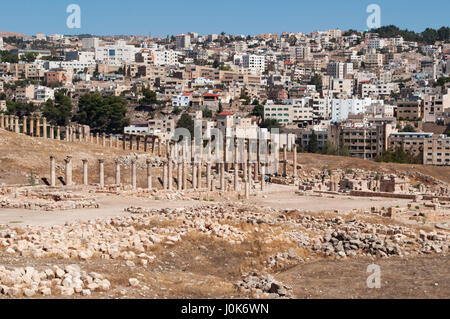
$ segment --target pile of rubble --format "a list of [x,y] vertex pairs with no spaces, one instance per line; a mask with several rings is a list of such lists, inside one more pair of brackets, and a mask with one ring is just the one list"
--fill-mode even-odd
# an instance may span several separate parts
[[81,200],[71,200],[57,201],[41,199],[35,199],[29,200],[25,198],[14,198],[0,197],[0,208],[8,208],[19,209],[34,210],[45,211],[66,210],[81,209],[92,208],[99,208],[99,205],[96,200],[92,199]]
[[257,298],[263,297],[275,299],[276,298],[292,298],[292,288],[277,281],[270,275],[262,275],[257,272],[253,272],[253,273],[249,275],[244,277],[242,281],[235,283],[235,288],[242,292],[249,292]]
[[67,266],[63,269],[56,265],[41,271],[31,267],[8,269],[0,265],[0,293],[9,297],[33,297],[38,295],[42,295],[46,296],[53,295],[71,296],[75,294],[79,294],[85,296],[90,296],[93,291],[108,291],[111,287],[110,283],[103,275],[93,272],[88,274],[80,269],[79,265],[71,265]]
[[282,253],[283,252],[280,252],[274,255],[270,256],[267,260],[263,262],[265,269],[273,271],[280,271],[288,268],[292,266],[295,266],[304,261],[303,259],[294,252],[293,252],[291,248],[291,251]]

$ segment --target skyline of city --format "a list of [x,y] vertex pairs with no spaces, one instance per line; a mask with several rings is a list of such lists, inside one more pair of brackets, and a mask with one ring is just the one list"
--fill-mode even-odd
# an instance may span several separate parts
[[[151,3],[138,0],[132,1],[133,6],[113,1],[106,3],[102,0],[91,3],[83,0],[62,2],[56,4],[52,1],[35,1],[24,0],[2,5],[4,9],[0,15],[1,24],[0,30],[33,35],[37,32],[45,33],[111,35],[149,35],[163,37],[192,31],[202,34],[225,32],[229,34],[255,35],[260,33],[303,32],[307,33],[317,30],[323,30],[335,28],[364,30],[368,29],[366,21],[370,14],[365,11],[370,4],[379,4],[381,11],[381,25],[396,25],[400,28],[420,32],[428,27],[437,28],[448,25],[447,13],[450,9],[450,4],[443,1],[429,1],[425,4],[416,0],[407,2],[409,7],[405,7],[406,1],[398,1],[394,3],[386,1],[361,1],[351,0],[344,3],[335,3],[328,1],[306,3],[283,0],[277,2],[276,6],[266,0],[257,3],[248,1],[243,3],[233,0],[229,1],[226,8],[222,8],[216,3],[211,3],[201,0],[189,4],[181,1],[172,1],[170,7],[165,3]],[[69,29],[65,22],[70,14],[65,11],[71,3],[81,6],[81,28]],[[22,20],[21,24],[17,25],[18,18]],[[209,10],[215,14],[208,15]],[[267,11],[269,5],[273,6]]]

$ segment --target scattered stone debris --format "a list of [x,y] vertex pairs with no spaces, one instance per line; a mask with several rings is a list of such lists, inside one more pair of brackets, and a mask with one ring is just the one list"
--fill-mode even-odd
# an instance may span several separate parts
[[244,292],[249,292],[257,297],[263,297],[275,299],[278,298],[292,298],[292,288],[277,281],[269,274],[263,275],[257,272],[253,272],[251,275],[244,276],[243,280],[236,283],[235,286],[239,291]]
[[92,292],[99,291],[108,291],[111,287],[111,283],[100,274],[94,272],[88,273],[81,270],[79,265],[67,265],[64,269],[56,265],[43,270],[39,270],[31,267],[8,269],[0,265],[0,294],[13,298],[44,296],[56,295],[65,296],[71,296],[75,295],[90,296]]

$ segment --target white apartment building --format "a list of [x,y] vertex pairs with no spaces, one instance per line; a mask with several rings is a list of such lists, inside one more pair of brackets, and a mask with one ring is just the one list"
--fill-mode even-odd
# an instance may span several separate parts
[[126,45],[125,41],[119,40],[113,45],[102,46],[95,49],[95,59],[101,63],[113,66],[120,66],[124,63],[131,63],[135,62],[135,54],[140,50],[132,45]]
[[327,74],[335,78],[342,79],[343,79],[348,75],[352,75],[353,73],[353,63],[332,62],[327,65]]
[[295,48],[295,56],[297,60],[310,60],[312,57],[311,50],[310,46],[305,46],[301,45]]
[[92,37],[94,38],[83,38],[82,41],[82,46],[83,50],[97,49],[99,46],[99,38]]
[[365,113],[368,105],[375,104],[379,104],[384,105],[384,100],[372,100],[370,97],[365,99],[332,99],[332,109],[331,114],[332,112],[331,120],[334,122],[339,122],[347,120],[350,114],[355,114]]
[[35,86],[34,89],[34,100],[39,101],[45,102],[46,101],[49,99],[54,99],[54,90],[48,87],[42,86]]
[[265,70],[265,57],[263,56],[248,54],[244,55],[243,54],[242,60],[243,68],[248,69],[252,72],[259,73],[263,73]]
[[191,45],[190,36],[185,34],[181,34],[176,36],[176,49],[181,49],[190,48]]
[[181,94],[172,96],[172,106],[187,107],[191,104],[190,103],[192,94],[193,93],[187,92]]
[[278,105],[276,104],[266,105],[264,111],[264,119],[273,119],[277,120],[280,124],[284,125],[288,125],[292,124],[296,122],[313,122],[314,112],[312,105],[309,103],[309,99],[289,99],[282,102],[285,104]]
[[398,84],[394,83],[384,83],[380,84],[362,84],[361,89],[361,97],[364,98],[371,96],[390,96],[392,92],[397,92],[399,91]]
[[383,65],[383,55],[378,53],[372,53],[374,52],[367,54],[365,57],[365,63],[367,67],[371,68],[375,68],[379,67]]
[[152,51],[154,60],[154,64],[159,66],[166,65],[178,65],[178,54],[176,51],[170,50],[155,50],[157,51]]
[[391,45],[396,46],[400,46],[404,44],[404,40],[403,37],[399,36],[398,37],[390,38],[389,41]]
[[386,41],[383,39],[376,38],[374,39],[370,39],[369,42],[369,49],[373,49],[377,50],[382,49],[386,46]]

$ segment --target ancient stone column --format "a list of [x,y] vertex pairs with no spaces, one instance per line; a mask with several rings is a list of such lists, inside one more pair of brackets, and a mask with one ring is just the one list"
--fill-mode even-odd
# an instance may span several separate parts
[[100,159],[98,160],[99,164],[99,183],[101,188],[104,188],[105,184],[104,175],[104,159]]
[[40,133],[41,127],[40,122],[40,118],[38,118],[40,117],[36,118],[36,137],[40,137]]
[[261,190],[262,191],[266,190],[265,189],[265,167],[263,163],[260,167],[261,173],[260,177],[260,181],[261,185],[260,184]]
[[251,189],[252,183],[252,163],[249,163],[248,168],[248,180],[247,178],[250,187]]
[[50,126],[50,139],[54,139],[54,126]]
[[115,142],[114,140],[115,144],[115,148],[118,149],[119,147],[119,139],[117,135],[115,137],[114,135]]
[[249,182],[247,178],[245,181],[245,199],[249,199],[250,189]]
[[187,182],[187,169],[186,162],[187,161],[183,160],[182,165],[182,178],[183,190],[187,190],[188,189]]
[[34,136],[34,118],[30,118],[29,125],[30,123],[30,136]]
[[182,163],[179,162],[178,165],[178,174],[177,181],[178,191],[182,191],[182,185],[183,187],[182,178]]
[[297,173],[297,146],[295,143],[293,146],[293,177],[296,178],[297,178],[298,174]]
[[224,191],[226,190],[225,177],[225,165],[223,162],[220,167],[220,177],[221,181],[220,182],[221,186],[221,190]]
[[106,147],[106,133],[103,132],[102,135],[102,147]]
[[253,171],[254,169],[253,175],[255,183],[258,182],[259,178],[258,180],[258,165],[255,161],[255,163],[253,163]]
[[147,187],[150,191],[152,188],[152,184],[151,167],[151,160],[149,159],[146,160],[147,168]]
[[55,187],[56,185],[56,173],[55,156],[50,156],[50,185],[51,187]]
[[60,126],[57,126],[56,129],[56,139],[59,140],[61,139],[60,128]]
[[15,133],[20,133],[19,118],[20,117],[16,116],[14,117],[15,123]]
[[72,161],[71,163],[72,158],[71,156],[67,156],[65,160],[65,172],[66,176],[65,180],[66,182],[66,186],[70,186],[73,184],[72,181]]
[[115,162],[115,183],[116,185],[120,185],[121,183],[121,174],[120,161],[116,159]]
[[132,189],[135,190],[137,189],[137,184],[136,167],[136,159],[132,159],[131,162],[131,173]]
[[27,116],[23,116],[22,122],[23,130],[22,130],[25,135],[27,134]]
[[198,164],[197,162],[197,189],[201,189],[202,187],[202,165],[200,161]]
[[234,166],[234,191],[239,191],[239,170],[237,161],[235,159]]
[[287,157],[287,146],[285,143],[283,146],[283,160],[284,158],[283,165],[283,176],[287,177],[287,160],[288,162]]
[[97,146],[99,143],[99,133],[97,132],[95,136]]
[[172,189],[173,175],[173,164],[172,159],[170,153],[170,145],[169,147],[169,160],[167,169],[168,181],[167,179],[168,183],[169,191],[173,190]]
[[210,189],[211,181],[211,164],[209,159],[208,158],[206,165],[206,185],[207,189]]
[[146,153],[148,148],[147,144],[148,142],[148,137],[146,134],[143,139],[144,152]]
[[152,141],[151,152],[154,156],[155,154],[155,137],[152,137]]
[[82,161],[83,165],[83,185],[87,185],[86,186],[89,184],[88,181],[88,161],[87,159],[83,159]]
[[43,130],[43,138],[45,138],[46,140],[47,136],[47,120],[44,116],[44,118],[42,118],[43,122],[42,124]]
[[194,161],[192,164],[192,181],[193,189],[196,190],[197,188],[197,182],[198,184],[197,177],[197,165]]
[[158,138],[158,157],[161,157],[162,155],[161,149],[162,150],[161,140],[162,139]]
[[127,135],[125,134],[123,134],[122,144],[123,148],[123,150],[126,150],[126,141]]
[[4,121],[5,119],[4,114],[0,114],[0,128],[3,129],[4,129]]
[[140,149],[140,142],[141,138],[138,134],[136,137],[136,149],[139,153]]
[[133,150],[133,135],[130,134],[129,137],[129,150],[133,151],[131,150]]
[[69,126],[66,126],[65,129],[65,141],[69,142],[70,140],[70,135]]
[[168,161],[165,161],[163,165],[163,174],[162,178],[163,184],[163,189],[166,190],[167,190],[168,186]]

